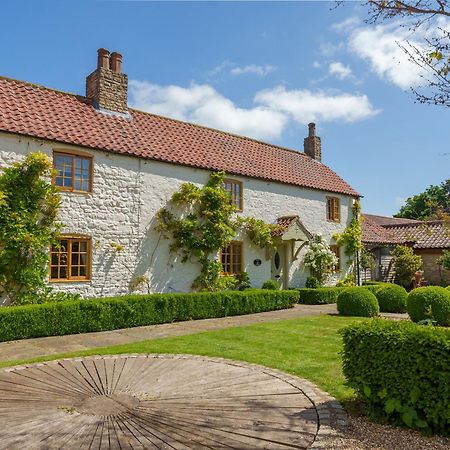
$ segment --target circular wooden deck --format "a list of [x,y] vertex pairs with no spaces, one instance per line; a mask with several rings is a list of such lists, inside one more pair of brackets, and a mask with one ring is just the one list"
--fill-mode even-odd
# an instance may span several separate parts
[[219,449],[270,449],[309,448],[315,440],[319,425],[319,414],[310,396],[306,395],[299,379],[260,367],[230,361],[183,355],[121,355],[115,356],[69,359],[16,367],[0,371],[0,449],[198,449],[202,448]]

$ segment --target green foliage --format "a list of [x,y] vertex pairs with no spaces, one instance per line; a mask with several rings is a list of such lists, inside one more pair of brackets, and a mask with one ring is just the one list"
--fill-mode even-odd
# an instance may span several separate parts
[[438,325],[445,326],[450,326],[450,293],[446,288],[435,286],[430,286],[428,287],[422,287],[412,290],[409,294],[407,300],[407,311],[412,321],[417,322],[428,320],[435,321]]
[[316,277],[312,276],[308,276],[305,283],[305,287],[308,288],[314,289],[322,287],[321,286],[319,281]]
[[248,290],[243,292],[233,291],[210,293],[168,294],[136,295],[98,299],[60,302],[0,308],[0,341],[4,341],[44,336],[60,335],[117,329],[195,319],[201,319],[255,313],[292,307],[297,302],[298,296],[295,291]]
[[57,190],[49,181],[52,170],[51,163],[45,153],[29,153],[24,160],[4,169],[0,176],[0,296],[6,296],[11,303],[20,304],[27,303],[30,298],[44,292],[48,275],[48,248],[54,241],[60,227],[57,221],[57,215],[60,204],[60,196]]
[[406,290],[401,286],[393,284],[387,284],[385,285],[378,286],[374,293],[378,301],[381,312],[396,313],[405,313],[408,294]]
[[386,419],[393,423],[404,424],[410,427],[446,434],[450,434],[450,385],[448,381],[450,370],[450,332],[442,328],[426,327],[403,321],[376,320],[348,326],[341,331],[344,343],[343,358],[343,371],[349,385],[355,389],[361,399],[365,401],[372,416]]
[[315,235],[308,244],[308,248],[305,254],[303,262],[305,266],[309,269],[311,275],[317,279],[322,286],[325,283],[329,276],[334,270],[338,262],[336,255],[333,252],[328,245],[320,235]]
[[242,291],[246,289],[252,288],[251,287],[251,285],[249,276],[247,272],[244,271],[239,274],[235,275],[236,284],[234,287],[234,289]]
[[350,261],[352,261],[357,252],[363,248],[361,238],[362,240],[362,220],[360,212],[361,208],[359,201],[355,201],[352,209],[353,211],[353,217],[350,223],[342,233],[336,233],[333,237],[337,245],[344,247],[345,254],[349,257]]
[[266,290],[279,290],[280,288],[278,282],[274,280],[270,279],[264,282],[261,288],[261,289]]
[[300,288],[296,289],[299,293],[299,303],[302,304],[315,305],[336,303],[338,296],[342,291],[346,289],[345,287],[322,287],[313,289],[309,288]]
[[268,224],[262,220],[251,217],[245,217],[239,216],[236,220],[237,227],[245,231],[247,236],[253,244],[261,248],[275,248],[275,245],[272,234],[273,231],[278,228],[278,225]]
[[227,245],[236,235],[237,228],[242,228],[254,244],[263,248],[269,248],[274,246],[271,233],[275,226],[267,224],[261,220],[252,218],[240,217],[233,219],[236,208],[230,202],[229,196],[223,187],[225,172],[211,172],[209,180],[206,185],[200,188],[191,183],[183,183],[171,199],[171,206],[177,209],[176,213],[164,207],[156,214],[157,224],[156,229],[167,239],[171,239],[170,250],[181,255],[181,262],[198,262],[201,267],[201,273],[193,282],[192,288],[201,291],[216,291],[235,288],[240,283],[233,276],[221,276],[222,267],[220,262],[213,259],[219,250]]
[[442,219],[442,211],[450,211],[450,178],[439,185],[433,185],[428,188],[422,193],[407,199],[405,204],[394,217],[406,218],[419,220]]
[[349,274],[345,276],[344,279],[340,280],[336,283],[336,287],[348,287],[355,286],[355,278],[354,274]]
[[423,263],[421,257],[413,253],[413,249],[407,246],[397,245],[391,253],[393,258],[392,261],[393,268],[395,272],[395,282],[400,285],[406,288],[410,288],[416,272],[421,268]]
[[442,256],[438,258],[438,264],[442,266],[445,269],[450,270],[450,251],[446,250],[444,250]]
[[376,262],[375,255],[371,252],[365,249],[366,248],[361,248],[360,257],[360,265],[363,270],[369,270],[375,268],[376,264]]
[[379,314],[379,305],[376,296],[369,290],[363,287],[352,287],[344,289],[338,296],[337,301],[337,307],[339,314],[349,316],[371,317]]

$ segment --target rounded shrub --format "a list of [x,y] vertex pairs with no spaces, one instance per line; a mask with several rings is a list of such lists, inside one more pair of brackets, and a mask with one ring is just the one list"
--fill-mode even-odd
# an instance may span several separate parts
[[432,315],[437,324],[438,325],[447,327],[450,326],[450,291],[444,288],[442,295],[438,296],[432,301],[431,308]]
[[[447,322],[449,321],[445,319],[446,304],[450,301],[450,297],[449,293],[445,288],[436,286],[416,288],[410,292],[407,299],[407,311],[412,321],[417,322],[428,319],[436,320],[438,324]],[[435,311],[438,315],[440,323],[434,315]],[[434,313],[433,311],[433,304],[435,304],[434,308]]]
[[379,307],[377,299],[374,294],[367,289],[362,287],[351,287],[342,291],[337,298],[337,308],[340,314],[350,316],[372,317],[379,314]]
[[405,313],[408,294],[404,287],[397,285],[391,284],[389,285],[383,285],[379,287],[379,289],[374,292],[378,301],[380,310],[381,312],[396,313]]
[[319,281],[316,277],[312,276],[308,276],[304,287],[313,289],[320,288],[321,286]]
[[272,279],[265,281],[262,286],[261,289],[270,290],[279,290],[280,288],[278,283],[274,280],[270,280]]

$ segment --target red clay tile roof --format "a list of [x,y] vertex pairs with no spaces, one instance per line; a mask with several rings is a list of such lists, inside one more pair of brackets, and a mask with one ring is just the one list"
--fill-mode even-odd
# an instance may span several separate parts
[[296,221],[297,221],[299,216],[296,215],[292,216],[286,216],[278,218],[276,221],[277,228],[272,231],[272,236],[282,236],[287,229]]
[[397,225],[406,224],[421,223],[420,221],[411,219],[403,218],[388,217],[376,215],[368,214],[364,214],[364,217],[370,219],[370,221],[382,226],[389,225]]
[[323,164],[299,152],[200,126],[130,109],[131,119],[98,112],[87,98],[57,91],[20,81],[0,77],[0,131],[38,137],[45,139],[144,158],[212,170],[224,170],[229,173],[355,196],[360,195],[333,171]]
[[385,226],[386,229],[404,242],[414,242],[413,247],[417,249],[444,248],[450,248],[450,225],[447,224],[441,221],[435,221],[433,222],[420,222],[412,224],[389,226]]
[[408,219],[400,219],[364,214],[362,241],[367,244],[376,244],[380,245],[387,244],[412,244],[413,248],[420,249],[443,248],[450,248],[450,226],[441,221],[426,222]]
[[364,219],[362,225],[362,241],[367,244],[377,244],[381,245],[386,244],[399,244],[403,242],[392,233],[374,221],[371,215],[364,214]]

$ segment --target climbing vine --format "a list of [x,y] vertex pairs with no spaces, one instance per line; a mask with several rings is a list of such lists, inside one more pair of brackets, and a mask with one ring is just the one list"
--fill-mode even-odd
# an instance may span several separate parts
[[342,233],[336,233],[333,237],[337,245],[344,247],[344,253],[348,256],[350,261],[354,261],[353,260],[357,252],[362,249],[362,220],[360,212],[361,208],[359,201],[355,201],[355,202],[352,208],[353,217],[349,224],[346,228]]
[[171,239],[170,250],[180,255],[182,262],[198,262],[201,267],[201,273],[194,281],[192,287],[197,290],[205,290],[210,291],[227,289],[236,285],[238,281],[235,277],[227,276],[221,276],[222,267],[221,262],[216,260],[217,252],[235,238],[239,229],[246,232],[251,242],[260,247],[272,247],[273,243],[271,234],[274,227],[258,219],[244,217],[234,218],[236,208],[230,201],[229,195],[223,187],[225,172],[221,171],[211,173],[209,180],[202,188],[190,183],[183,183],[179,190],[173,194],[168,207],[160,210],[157,214],[157,225],[155,229],[163,234],[164,238]]
[[22,162],[14,163],[11,167],[5,168],[0,176],[0,296],[6,296],[9,302],[17,304],[34,302],[38,296],[49,295],[49,290],[46,285],[46,279],[48,275],[48,248],[54,242],[61,225],[57,220],[57,216],[60,204],[60,196],[57,190],[49,181],[52,170],[51,162],[44,153],[29,153]]

